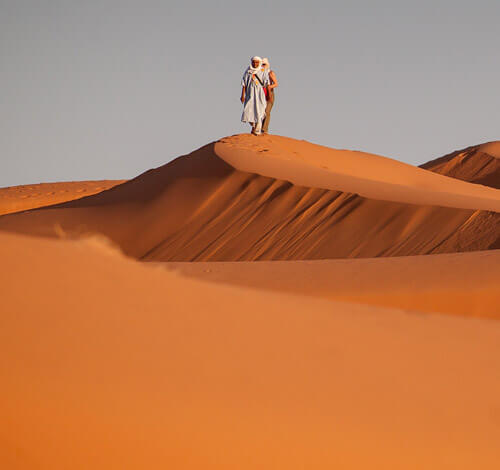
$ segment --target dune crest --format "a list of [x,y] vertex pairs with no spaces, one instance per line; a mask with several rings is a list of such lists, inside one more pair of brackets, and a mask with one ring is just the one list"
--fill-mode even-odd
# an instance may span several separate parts
[[422,165],[421,168],[454,178],[499,189],[500,187],[500,141],[496,141],[474,146],[462,150],[456,151],[437,159],[428,162]]
[[[476,209],[475,205],[496,208],[500,202],[500,191],[446,177],[382,157],[334,150],[277,136],[257,138],[247,135],[231,137],[206,146],[103,193],[78,200],[0,218],[0,230],[54,237],[62,232],[74,236],[90,233],[102,233],[119,245],[128,256],[147,261],[221,261],[347,258],[410,255],[493,249],[500,247],[500,213]],[[444,205],[412,204],[391,199],[418,198]],[[378,198],[367,198],[355,194],[360,186]],[[283,146],[297,148],[295,158],[283,151]],[[333,156],[336,172],[323,168]],[[305,178],[311,186],[293,184],[293,178],[301,181]],[[253,173],[233,167],[252,165]],[[278,178],[260,175],[271,170]],[[404,177],[406,186],[392,184]],[[344,189],[324,189],[338,184]]]
[[500,191],[491,188],[474,185],[444,177],[396,160],[364,152],[334,149],[281,136],[264,136],[256,139],[252,136],[244,134],[225,138],[215,143],[214,152],[225,161],[238,170],[287,181],[299,186],[327,189],[358,194],[366,198],[404,203],[470,209],[479,209],[500,212]]
[[124,182],[124,180],[100,180],[98,181],[64,182],[54,183],[43,183],[0,188],[0,215],[33,209],[77,199],[102,192]]

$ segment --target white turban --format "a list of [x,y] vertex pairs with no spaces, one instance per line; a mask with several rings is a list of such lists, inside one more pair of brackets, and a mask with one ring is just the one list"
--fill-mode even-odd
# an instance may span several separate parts
[[262,59],[262,63],[263,65],[268,64],[266,65],[270,66],[268,58],[264,58]]
[[[252,74],[255,73],[261,69],[262,60],[259,56],[255,56],[251,58],[251,62],[249,68],[248,66],[247,72],[252,73]],[[254,68],[252,64],[253,61],[257,61],[258,63],[257,67]]]

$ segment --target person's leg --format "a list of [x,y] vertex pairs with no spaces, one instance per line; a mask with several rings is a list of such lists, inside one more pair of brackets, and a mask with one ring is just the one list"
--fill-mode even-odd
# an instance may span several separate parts
[[255,128],[255,134],[258,135],[261,133],[262,125],[262,121],[260,120],[256,123]]
[[274,100],[270,100],[267,102],[266,109],[266,113],[262,126],[262,132],[266,134],[268,133],[269,126],[271,114],[271,110],[273,106],[274,102]]

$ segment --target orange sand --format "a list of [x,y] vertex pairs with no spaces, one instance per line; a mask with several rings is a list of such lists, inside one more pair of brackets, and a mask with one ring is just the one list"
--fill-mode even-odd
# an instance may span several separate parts
[[121,256],[98,240],[58,241],[0,234],[2,305],[2,353],[0,357],[0,455],[1,469],[77,469],[291,469],[497,469],[499,464],[500,418],[500,322],[447,316],[431,315],[203,283],[183,278],[151,265],[142,265]]
[[0,229],[43,236],[75,235],[98,232],[104,234],[121,247],[126,254],[139,259],[153,261],[232,261],[313,259],[396,256],[481,250],[500,248],[500,213],[500,194],[500,190],[453,179],[382,157],[357,152],[339,151],[278,136],[255,137],[242,135],[223,139],[98,195],[48,208],[0,217]]
[[470,147],[466,149],[454,152],[438,159],[431,161],[421,166],[422,168],[448,176],[471,182],[496,188],[500,188],[500,141],[496,141],[476,146]]
[[424,256],[346,260],[338,260],[251,262],[237,262],[165,263],[165,267],[188,276],[210,281],[339,300],[428,312],[435,312],[500,319],[500,249],[485,252],[465,253]]
[[[278,136],[256,137],[243,135],[226,138],[126,182],[81,182],[0,189],[0,211],[28,210],[0,216],[0,391],[0,469],[19,470],[260,469],[417,470],[497,470],[500,466],[500,321],[500,217],[497,163],[499,141],[460,151],[417,168],[377,155],[331,149]],[[235,263],[236,260],[289,260]],[[76,200],[68,200],[109,188],[103,192]],[[158,263],[170,261],[209,261],[197,263]],[[139,263],[130,257],[156,262]]]
[[287,180],[299,186],[321,188],[358,194],[367,198],[415,204],[474,209],[481,209],[500,212],[500,192],[495,189],[452,179],[389,158],[357,151],[338,150],[280,136],[268,136],[254,140],[247,135],[239,135],[222,139],[215,144],[215,153],[236,169],[265,176]]
[[41,207],[77,199],[104,191],[124,182],[124,180],[104,180],[100,181],[65,182],[61,183],[44,183],[0,188],[0,215],[22,211]]

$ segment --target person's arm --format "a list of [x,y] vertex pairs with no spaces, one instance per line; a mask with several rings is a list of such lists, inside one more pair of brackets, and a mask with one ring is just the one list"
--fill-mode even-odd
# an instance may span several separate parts
[[270,71],[269,75],[271,83],[268,87],[270,90],[275,88],[278,87],[278,82],[275,74],[274,71]]
[[244,103],[246,94],[245,86],[243,84],[242,88],[240,101],[243,103]]

